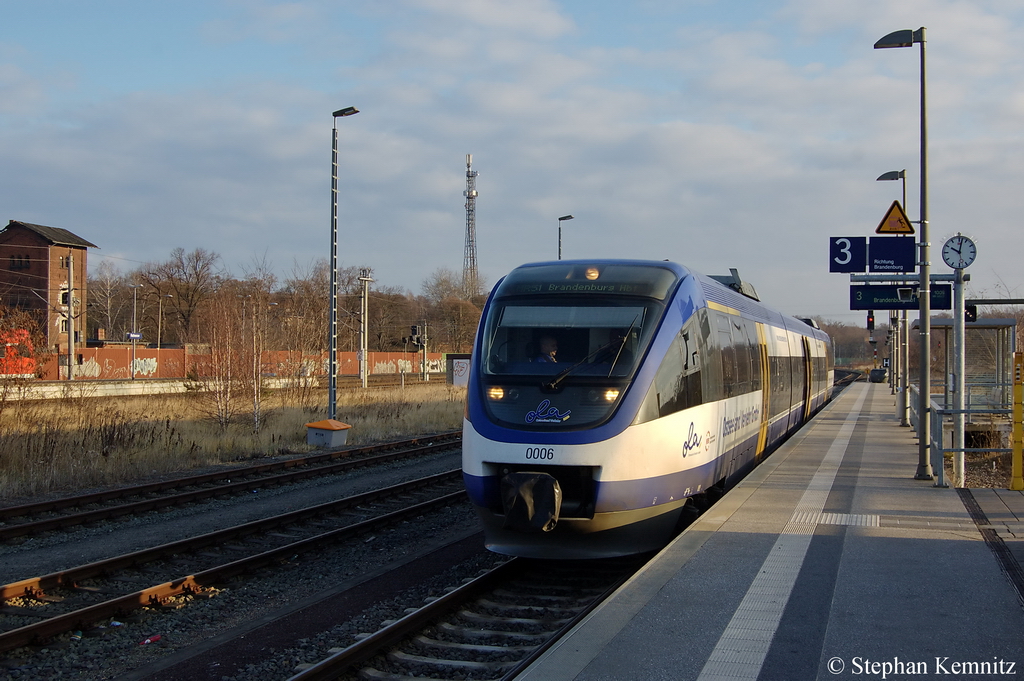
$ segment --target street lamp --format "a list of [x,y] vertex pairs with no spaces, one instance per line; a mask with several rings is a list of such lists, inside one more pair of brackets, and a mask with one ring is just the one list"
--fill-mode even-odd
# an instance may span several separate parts
[[361,299],[360,332],[359,368],[362,388],[368,387],[368,320],[369,312],[368,308],[369,294],[369,284],[374,281],[371,277],[369,269],[365,268],[360,270],[360,274],[358,280],[361,284],[362,290]]
[[[907,400],[909,352],[907,341],[908,327],[907,310],[902,309],[899,315],[899,323],[896,329],[896,340],[893,345],[896,358],[895,366],[893,368],[892,382],[898,386],[897,395],[897,410],[900,420],[900,425],[905,427],[910,425],[908,414],[909,404]],[[889,181],[902,180],[902,190],[903,208],[906,212],[906,169],[887,171],[879,176],[875,181]],[[899,376],[895,375],[898,367]]]
[[566,215],[558,218],[558,260],[562,260],[562,222],[568,220],[574,219],[574,215]]
[[919,385],[920,393],[918,430],[919,448],[919,461],[915,479],[934,479],[930,458],[930,390],[930,364],[931,360],[930,345],[930,252],[928,203],[926,87],[926,28],[922,27],[915,31],[909,29],[893,32],[878,40],[874,45],[875,49],[910,47],[915,43],[920,44],[920,218],[920,282],[919,286],[920,334],[920,372]]
[[332,179],[331,191],[332,199],[331,248],[330,279],[329,336],[328,418],[332,419],[336,418],[337,384],[337,327],[338,269],[337,244],[338,234],[337,202],[338,184],[338,143],[337,118],[354,115],[360,111],[353,107],[347,107],[333,112]]
[[173,295],[169,294],[161,294],[158,299],[158,325],[157,348],[157,353],[159,358],[159,351],[161,347],[162,333],[162,302],[164,298],[173,298]]
[[134,380],[136,371],[136,352],[137,340],[140,336],[137,330],[137,291],[145,285],[141,284],[130,284],[128,285],[133,291],[133,302],[132,331],[130,335],[132,343],[131,370],[131,379]]
[[884,173],[877,178],[876,181],[887,181],[902,180],[902,206],[905,212],[907,211],[906,198],[906,169],[897,171],[895,170]]

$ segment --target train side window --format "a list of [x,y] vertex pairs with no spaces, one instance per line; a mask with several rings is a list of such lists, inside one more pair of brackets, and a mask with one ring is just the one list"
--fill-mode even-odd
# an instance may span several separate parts
[[682,388],[685,394],[685,401],[686,407],[692,407],[703,403],[702,376],[702,367],[706,350],[706,344],[698,319],[691,317],[680,333],[678,339],[680,343],[683,357],[683,384]]
[[734,394],[738,395],[745,394],[750,391],[751,369],[750,347],[746,337],[742,318],[732,318],[732,325],[733,350],[736,364],[736,390]]
[[791,382],[789,366],[791,360],[787,357],[769,356],[769,366],[772,378],[769,410],[772,417],[778,416],[787,409],[790,403]]
[[722,399],[725,395],[723,390],[721,350],[718,346],[717,322],[714,318],[716,313],[703,308],[696,311],[695,315],[698,319],[700,334],[700,343],[703,350],[703,356],[701,369],[702,389],[702,402],[710,402]]
[[736,385],[737,378],[735,349],[733,345],[730,320],[727,315],[716,312],[718,332],[718,343],[720,348],[722,371],[722,384],[724,392],[724,397],[731,397],[737,394]]
[[706,344],[699,318],[691,318],[674,339],[656,373],[652,386],[639,410],[636,423],[642,423],[661,417],[701,404],[703,395],[702,382],[702,367],[704,351]]
[[750,378],[749,389],[753,391],[761,390],[762,386],[761,347],[757,332],[757,327],[755,322],[748,319],[744,319],[743,324],[749,350],[750,368]]
[[658,414],[663,417],[681,410],[684,406],[679,402],[682,395],[683,371],[683,365],[682,354],[677,337],[669,348],[655,376],[655,386],[658,405]]

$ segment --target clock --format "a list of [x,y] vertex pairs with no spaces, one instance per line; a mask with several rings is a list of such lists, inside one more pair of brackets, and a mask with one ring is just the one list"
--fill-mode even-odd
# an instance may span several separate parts
[[975,259],[977,254],[977,250],[973,241],[967,237],[959,234],[952,237],[946,241],[942,248],[942,258],[946,264],[955,269],[962,269],[971,265]]

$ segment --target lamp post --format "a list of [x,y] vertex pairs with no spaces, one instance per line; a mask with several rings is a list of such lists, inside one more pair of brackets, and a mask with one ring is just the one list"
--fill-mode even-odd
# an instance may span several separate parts
[[161,347],[162,337],[162,302],[164,298],[173,298],[173,295],[169,294],[161,294],[158,299],[158,324],[157,347],[157,353],[159,358],[159,351]]
[[[898,384],[897,397],[897,410],[900,420],[900,425],[906,427],[910,425],[909,416],[909,403],[907,399],[907,393],[909,381],[909,349],[907,339],[909,331],[906,309],[900,311],[896,337],[896,341],[893,345],[897,360],[894,369],[893,381]],[[906,169],[889,171],[879,176],[875,181],[889,181],[902,180],[902,190],[903,208],[906,212]],[[898,367],[898,376],[895,374]]]
[[904,169],[897,171],[889,171],[879,176],[875,181],[887,181],[902,180],[902,206],[905,212],[907,211],[906,198],[906,171]]
[[338,205],[337,201],[338,185],[338,143],[337,118],[354,115],[359,112],[355,107],[347,107],[333,112],[332,179],[331,192],[332,198],[331,247],[330,278],[329,333],[328,419],[336,418],[337,391],[337,332],[338,264],[337,249],[338,227]]
[[566,215],[558,218],[558,260],[562,260],[562,222],[568,220],[574,219],[574,215]]
[[878,40],[874,45],[874,49],[912,47],[915,42],[920,44],[920,233],[919,285],[920,337],[920,374],[919,383],[920,395],[918,428],[919,458],[915,479],[929,480],[934,478],[930,458],[931,413],[930,408],[930,365],[931,361],[930,344],[930,252],[928,202],[926,90],[926,28],[922,27],[915,31],[909,29],[893,32]]
[[361,381],[361,386],[364,388],[368,387],[368,316],[369,284],[374,281],[371,277],[369,269],[364,268],[360,270],[360,274],[358,278],[362,288],[361,301],[359,366]]
[[133,303],[132,326],[132,331],[130,335],[132,351],[131,358],[131,379],[134,380],[136,372],[136,348],[139,335],[137,331],[137,293],[138,289],[144,286],[141,284],[128,285],[133,291]]

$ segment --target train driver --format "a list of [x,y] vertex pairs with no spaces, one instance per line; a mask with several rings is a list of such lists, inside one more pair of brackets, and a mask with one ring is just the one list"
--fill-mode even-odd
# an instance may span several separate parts
[[549,335],[543,335],[539,341],[539,346],[540,354],[533,360],[536,362],[548,362],[553,363],[557,362],[556,357],[558,349],[557,339]]

